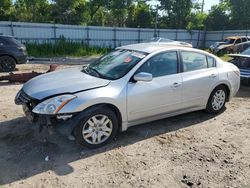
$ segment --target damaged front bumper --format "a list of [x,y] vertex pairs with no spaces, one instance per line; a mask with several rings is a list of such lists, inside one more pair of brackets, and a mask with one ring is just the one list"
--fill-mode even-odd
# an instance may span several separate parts
[[74,129],[76,125],[76,121],[75,123],[74,118],[77,114],[67,114],[53,115],[49,115],[37,114],[33,113],[31,109],[26,105],[23,105],[23,110],[26,117],[30,122],[34,123],[39,126],[39,129],[40,133],[43,129],[44,128],[54,128],[64,135],[68,135],[72,134]]
[[26,117],[29,121],[38,125],[40,131],[42,131],[44,127],[51,128],[56,128],[60,133],[64,135],[68,135],[72,134],[73,131],[78,122],[76,122],[74,117],[77,116],[77,113],[67,114],[55,114],[51,115],[37,114],[32,112],[33,108],[42,101],[40,101],[36,99],[34,99],[29,96],[22,90],[20,90],[17,94],[15,98],[15,103],[18,105],[22,105],[24,113]]

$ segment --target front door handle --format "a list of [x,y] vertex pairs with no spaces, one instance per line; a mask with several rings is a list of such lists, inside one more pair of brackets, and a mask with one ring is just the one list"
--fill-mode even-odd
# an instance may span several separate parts
[[212,74],[208,77],[213,78],[217,77],[216,76],[216,74]]
[[173,83],[171,87],[173,88],[177,88],[181,86],[181,83],[180,83],[174,82],[176,83]]

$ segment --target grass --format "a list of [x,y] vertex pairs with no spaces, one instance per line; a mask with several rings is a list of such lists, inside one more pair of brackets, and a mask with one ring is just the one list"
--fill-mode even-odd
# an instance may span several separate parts
[[[54,43],[26,43],[26,45],[29,56],[40,57],[59,57],[63,56],[74,57],[78,57],[96,55],[101,55],[106,53],[110,51],[111,49],[112,48],[108,48],[102,47],[104,48],[98,47],[89,47],[86,43],[82,42],[77,42],[69,41],[63,38],[60,38],[59,40]],[[219,57],[225,61],[227,61],[231,58],[226,54],[219,55]],[[209,49],[203,49],[206,51],[210,52]]]
[[78,57],[84,56],[99,55],[106,53],[111,50],[109,49],[111,48],[91,47],[90,47],[86,44],[82,42],[75,42],[63,40],[60,40],[54,43],[26,43],[27,51],[29,56],[40,57],[57,57],[61,56]]
[[[219,57],[220,58],[225,61],[229,61],[231,59],[229,55],[227,54],[217,54],[219,55],[215,54],[213,54]],[[214,53],[212,52],[207,48],[202,50],[206,51],[210,53]]]

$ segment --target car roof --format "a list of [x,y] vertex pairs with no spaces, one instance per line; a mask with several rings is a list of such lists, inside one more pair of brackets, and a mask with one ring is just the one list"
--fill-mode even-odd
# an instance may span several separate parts
[[116,49],[125,49],[130,50],[143,52],[147,53],[151,53],[162,50],[180,49],[187,50],[193,49],[191,50],[194,51],[205,52],[200,50],[199,50],[189,47],[181,45],[168,43],[140,43],[136,44],[132,44],[119,47]]
[[229,37],[224,38],[227,39],[235,39],[246,38],[250,38],[247,36],[231,36]]
[[5,35],[0,35],[0,38],[6,38],[4,39],[9,38],[7,39],[11,38],[15,38],[13,36]]

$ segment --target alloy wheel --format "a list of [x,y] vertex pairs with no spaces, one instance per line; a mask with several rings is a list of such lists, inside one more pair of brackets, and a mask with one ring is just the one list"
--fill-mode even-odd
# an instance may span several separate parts
[[83,127],[82,131],[82,135],[85,141],[90,144],[100,144],[104,142],[110,137],[112,133],[113,127],[112,121],[105,115],[100,114],[98,115],[93,116],[86,121]]
[[212,108],[216,111],[220,110],[224,105],[226,98],[226,93],[222,90],[217,90],[214,95],[213,97],[212,104]]

